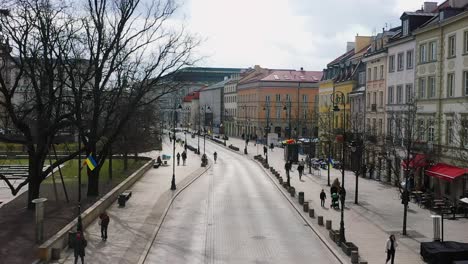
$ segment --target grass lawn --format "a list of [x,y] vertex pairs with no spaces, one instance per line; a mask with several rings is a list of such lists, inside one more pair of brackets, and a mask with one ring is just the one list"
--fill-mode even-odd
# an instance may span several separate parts
[[[25,149],[23,149],[23,145],[21,144],[10,143],[0,142],[0,151],[4,152],[5,151],[10,151],[21,152]],[[77,149],[77,143],[68,143],[66,144],[59,144],[55,146],[57,152],[58,151],[63,151],[67,152],[69,151],[71,152]],[[51,154],[53,153],[51,148]]]
[[[123,170],[123,160],[119,159],[114,159],[112,163],[113,168],[112,181],[118,183],[146,163],[148,161],[140,160],[128,159],[128,170],[126,171]],[[62,172],[64,177],[64,181],[74,182],[78,180],[78,160],[77,159],[66,162],[62,168]],[[101,182],[109,182],[109,173],[108,160],[106,160],[100,171],[100,175],[99,178]],[[81,178],[82,184],[86,184],[88,180],[87,177],[87,172],[86,168],[82,168],[81,174]],[[45,183],[52,183],[52,177],[50,177],[43,182]],[[60,177],[58,171],[54,173],[56,177]]]
[[[0,165],[27,165],[29,164],[29,160],[27,159],[0,159]],[[48,162],[47,160],[47,164],[49,164]]]

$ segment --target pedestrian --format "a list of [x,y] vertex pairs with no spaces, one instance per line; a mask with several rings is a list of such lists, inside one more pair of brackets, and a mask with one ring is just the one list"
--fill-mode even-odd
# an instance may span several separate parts
[[273,151],[274,147],[274,144],[272,143],[270,143],[270,151]]
[[372,164],[370,165],[369,174],[369,178],[372,179],[373,179],[374,168],[374,164]]
[[169,135],[170,143],[172,143],[172,137],[170,132]]
[[177,154],[177,166],[179,166],[180,162],[180,158],[181,156],[179,152]]
[[184,150],[182,154],[183,166],[187,165],[186,164],[187,154],[185,150]]
[[99,217],[99,223],[101,227],[101,237],[103,241],[106,241],[107,239],[107,231],[110,220],[110,219],[106,212],[105,211],[101,213]]
[[364,164],[362,167],[362,171],[363,175],[362,175],[365,179],[367,171],[367,166]]
[[305,164],[304,159],[301,159],[300,163],[299,161],[299,167],[300,165],[303,172],[305,168]]
[[263,148],[264,156],[268,155],[267,154],[267,148],[266,144]]
[[386,243],[386,249],[387,257],[386,262],[387,264],[389,260],[391,260],[391,264],[394,264],[394,261],[396,249],[398,245],[398,244],[394,235],[392,233]]
[[291,165],[290,161],[288,161],[286,162],[284,167],[286,172],[286,175],[289,179],[289,173],[291,169]]
[[217,160],[217,153],[215,150],[214,155],[213,153],[215,164]]
[[300,162],[297,169],[298,171],[300,181],[302,181],[302,176],[304,168],[304,164],[303,166]]
[[245,135],[246,134],[242,133],[241,137],[244,141],[245,137]]
[[326,194],[324,191],[324,189],[322,189],[320,194],[321,206],[322,207],[324,207],[325,206]]
[[85,249],[87,245],[87,242],[83,234],[79,231],[76,234],[76,235],[74,243],[74,256],[75,258],[74,263],[77,264],[78,262],[78,258],[82,259],[81,260],[81,263],[84,264]]

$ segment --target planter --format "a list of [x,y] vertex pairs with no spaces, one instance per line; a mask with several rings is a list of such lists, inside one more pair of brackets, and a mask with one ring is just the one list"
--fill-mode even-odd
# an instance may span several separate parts
[[350,242],[344,242],[346,243],[341,243],[341,247],[343,251],[346,255],[350,256],[352,251],[358,251],[358,248],[354,243]]
[[332,241],[337,242],[335,241],[339,240],[339,230],[329,230],[329,236]]

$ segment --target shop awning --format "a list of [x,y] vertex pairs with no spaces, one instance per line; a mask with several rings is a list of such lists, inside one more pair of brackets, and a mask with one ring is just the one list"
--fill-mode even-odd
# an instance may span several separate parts
[[[409,167],[412,168],[424,167],[428,165],[426,161],[426,155],[422,154],[416,154],[409,162]],[[405,160],[403,162],[402,160],[402,165],[404,168],[408,167],[406,166],[407,161]]]
[[430,176],[439,178],[448,181],[452,181],[458,177],[465,175],[468,171],[467,169],[454,166],[443,163],[437,163],[437,164],[426,170],[426,174]]

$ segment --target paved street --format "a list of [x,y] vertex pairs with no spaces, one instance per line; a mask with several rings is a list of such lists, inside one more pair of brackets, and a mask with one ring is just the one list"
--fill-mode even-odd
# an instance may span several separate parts
[[[307,262],[320,263],[339,263],[282,195],[278,191],[272,182],[254,162],[246,159],[242,156],[231,152],[211,142],[206,141],[207,154],[210,158],[215,149],[218,153],[218,163],[213,165],[209,172],[201,177],[176,198],[150,251],[146,263],[303,263]],[[196,141],[191,140],[190,145],[197,146]],[[203,154],[203,142],[201,150]]]

